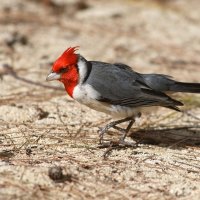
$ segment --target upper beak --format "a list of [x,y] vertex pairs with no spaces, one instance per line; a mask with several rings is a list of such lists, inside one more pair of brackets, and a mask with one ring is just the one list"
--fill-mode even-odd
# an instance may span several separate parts
[[61,74],[53,72],[52,72],[47,76],[46,81],[48,81],[57,80],[61,78]]

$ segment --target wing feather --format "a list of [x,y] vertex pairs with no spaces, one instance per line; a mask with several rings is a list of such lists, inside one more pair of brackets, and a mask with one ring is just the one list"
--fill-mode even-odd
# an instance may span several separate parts
[[161,106],[170,108],[175,110],[179,110],[176,106],[184,105],[178,101],[173,99],[165,94],[165,93],[154,90],[149,86],[145,82],[142,76],[138,73],[134,71],[129,67],[125,65],[104,63],[95,61],[91,61],[92,67],[91,73],[86,82],[96,89],[101,95],[98,99],[99,101],[106,102],[111,104],[116,105],[131,107],[156,106]]

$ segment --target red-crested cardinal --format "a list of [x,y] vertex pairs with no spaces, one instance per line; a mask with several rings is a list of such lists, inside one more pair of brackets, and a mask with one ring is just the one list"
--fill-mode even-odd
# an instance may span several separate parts
[[[167,92],[177,92],[200,93],[200,83],[186,83],[173,80],[168,76],[160,74],[141,74],[135,71],[130,67],[124,64],[118,63],[113,64],[96,61],[87,61],[84,57],[79,54],[76,54],[77,47],[70,47],[54,62],[51,73],[46,78],[47,81],[58,80],[63,83],[68,94],[74,99],[80,103],[98,111],[108,114],[114,117],[120,118],[121,120],[113,121],[100,130],[100,143],[102,144],[104,135],[111,127],[123,133],[122,138],[118,141],[122,144],[126,144],[124,140],[127,134],[135,121],[135,117],[140,116],[141,112],[144,108],[154,106],[160,106],[175,110],[180,111],[178,107],[183,105],[181,102],[176,100],[164,93]],[[124,129],[119,127],[116,125],[128,121],[129,123],[126,129]]]

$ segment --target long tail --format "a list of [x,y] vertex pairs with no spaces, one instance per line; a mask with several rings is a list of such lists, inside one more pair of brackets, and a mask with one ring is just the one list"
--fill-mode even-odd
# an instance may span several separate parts
[[160,74],[140,74],[143,78],[144,81],[147,85],[148,86],[154,90],[162,92],[169,92],[167,91],[178,92],[195,93],[200,93],[200,83],[193,83],[179,82],[172,79],[168,76]]
[[169,91],[179,92],[194,93],[200,93],[200,83],[190,83],[180,82],[176,82],[172,85],[170,85]]

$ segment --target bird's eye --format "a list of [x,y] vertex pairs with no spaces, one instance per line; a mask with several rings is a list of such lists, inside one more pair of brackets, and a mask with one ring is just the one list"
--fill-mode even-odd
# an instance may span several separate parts
[[59,71],[59,73],[63,73],[68,71],[68,68],[64,67],[66,68],[61,68]]

